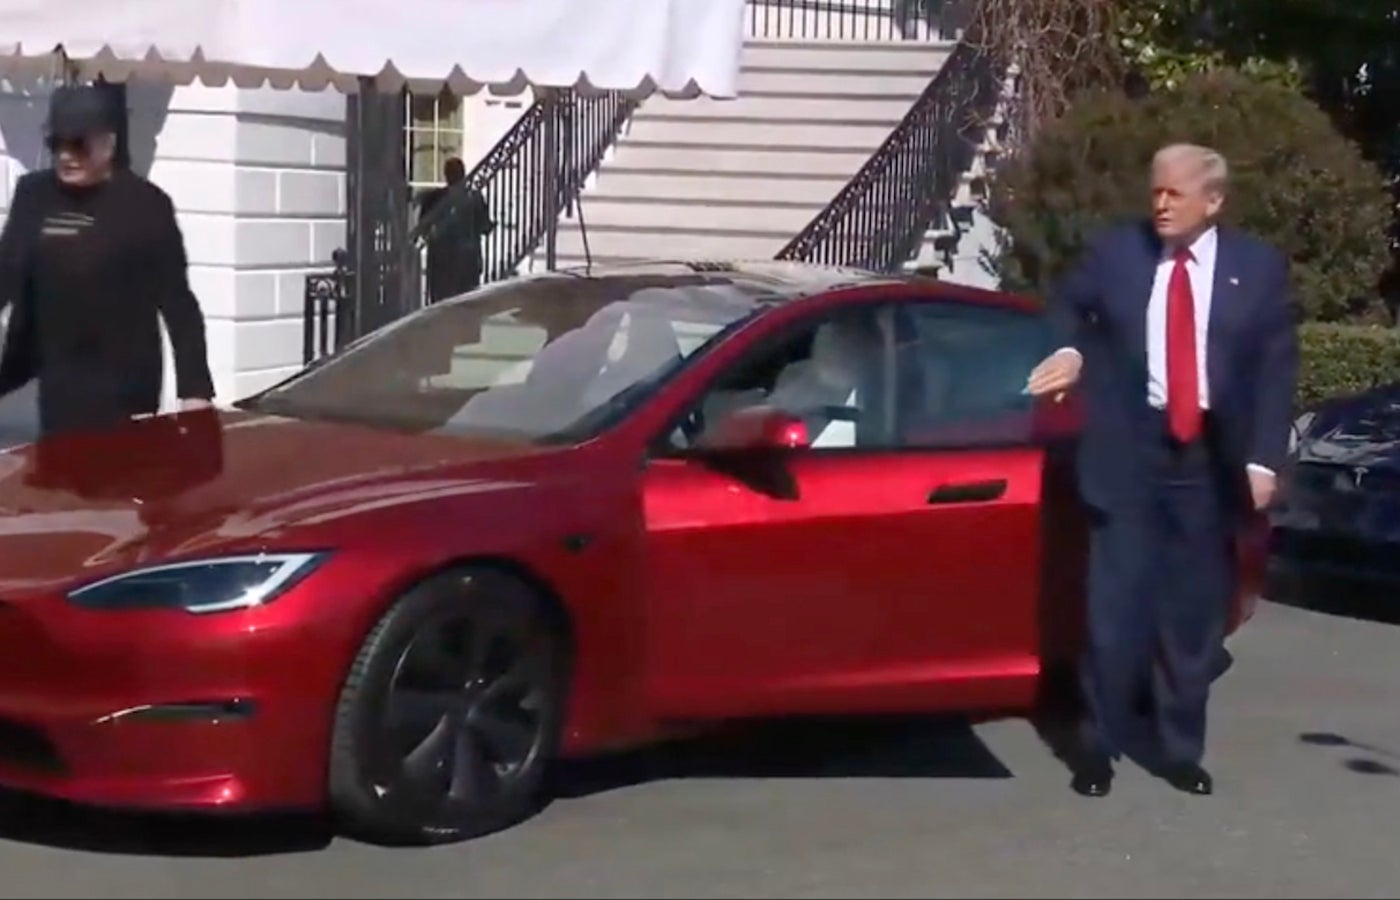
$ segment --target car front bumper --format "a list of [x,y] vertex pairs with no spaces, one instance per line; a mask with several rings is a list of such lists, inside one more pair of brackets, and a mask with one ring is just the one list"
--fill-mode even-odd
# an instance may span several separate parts
[[106,613],[77,609],[61,598],[37,598],[18,603],[0,601],[0,786],[96,805],[148,809],[194,809],[315,808],[322,800],[332,707],[343,669],[332,653],[307,653],[323,636],[276,608],[203,616],[171,611]]

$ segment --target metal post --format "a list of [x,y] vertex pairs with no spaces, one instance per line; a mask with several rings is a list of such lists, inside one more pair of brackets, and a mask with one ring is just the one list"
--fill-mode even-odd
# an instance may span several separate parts
[[365,302],[363,294],[374,282],[368,276],[368,263],[372,259],[371,224],[367,219],[364,199],[365,95],[374,88],[371,79],[361,77],[357,92],[346,96],[346,151],[347,269],[353,276],[344,308],[338,311],[336,322],[336,347],[342,347],[359,335]]
[[559,114],[559,95],[555,88],[542,88],[545,93],[544,126],[545,188],[544,192],[547,227],[545,247],[546,251],[546,268],[552,272],[556,267],[558,222],[560,205],[560,163],[558,126]]

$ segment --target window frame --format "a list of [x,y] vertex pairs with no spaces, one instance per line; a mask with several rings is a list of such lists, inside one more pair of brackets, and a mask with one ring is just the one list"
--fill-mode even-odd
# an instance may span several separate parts
[[776,351],[805,331],[814,329],[824,322],[860,310],[869,310],[881,335],[882,390],[877,402],[887,404],[886,416],[897,443],[885,445],[871,444],[843,447],[797,447],[762,451],[797,458],[859,455],[916,454],[974,452],[1040,447],[1044,442],[1037,428],[1037,402],[1030,398],[1025,409],[1018,411],[1026,418],[1024,437],[1001,440],[977,440],[962,442],[910,444],[897,441],[902,427],[897,385],[901,362],[896,325],[897,317],[919,307],[968,308],[979,313],[1000,314],[1010,318],[1044,321],[1043,313],[928,294],[912,293],[868,301],[856,301],[812,311],[786,322],[762,336],[690,395],[647,442],[646,458],[660,460],[692,460],[756,453],[752,450],[674,446],[670,439],[688,417],[733,373]]
[[[1029,394],[1024,394],[1026,399],[1023,408],[1008,411],[1008,416],[1021,416],[1024,420],[1023,437],[991,438],[948,442],[902,443],[900,448],[907,452],[973,452],[1038,447],[1045,443],[1048,436],[1041,433],[1039,422],[1040,403]],[[1037,361],[1050,352],[1051,333],[1043,312],[998,305],[972,302],[951,298],[924,295],[901,298],[895,301],[896,314],[915,315],[918,308],[967,309],[974,310],[976,315],[999,316],[1009,320],[1018,319],[1039,324],[1045,339],[1045,345],[1036,357]],[[900,366],[901,360],[896,352],[895,366]],[[901,431],[904,423],[900,421],[896,424]],[[975,420],[969,420],[966,425],[971,426]]]
[[[404,106],[404,156],[405,180],[412,194],[417,194],[446,186],[442,171],[445,160],[453,156],[462,157],[467,133],[466,106],[462,98],[445,89],[437,94],[410,93]],[[427,141],[433,152],[431,179],[415,179],[416,150],[424,147],[418,141]],[[418,115],[418,103],[432,102],[432,118]],[[443,154],[442,141],[456,136],[455,151]],[[444,107],[451,103],[450,110]]]
[[[868,312],[880,334],[880,364],[883,370],[881,397],[876,401],[891,405],[895,402],[889,378],[894,362],[893,330],[889,327],[892,310],[899,300],[881,299],[872,302],[857,301],[814,310],[782,323],[772,331],[759,337],[724,368],[716,372],[681,404],[678,411],[667,419],[647,443],[647,458],[659,460],[690,460],[751,453],[756,451],[734,449],[694,447],[677,448],[672,444],[670,438],[726,377],[779,350],[805,332],[813,332],[824,323],[849,315]],[[890,448],[873,445],[843,447],[803,447],[772,451],[806,456],[816,454],[828,455],[872,452],[889,452]]]

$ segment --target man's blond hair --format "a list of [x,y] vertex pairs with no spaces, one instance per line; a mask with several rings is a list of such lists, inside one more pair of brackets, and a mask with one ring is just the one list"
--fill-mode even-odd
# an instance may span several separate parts
[[1196,166],[1204,181],[1205,187],[1212,192],[1224,194],[1228,185],[1229,173],[1228,165],[1223,155],[1209,147],[1188,143],[1174,143],[1162,147],[1155,154],[1153,160],[1153,169],[1162,164],[1181,162]]

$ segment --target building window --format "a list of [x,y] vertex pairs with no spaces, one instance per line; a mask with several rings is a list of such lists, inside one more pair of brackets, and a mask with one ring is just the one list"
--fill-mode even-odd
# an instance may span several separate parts
[[443,185],[443,165],[448,158],[461,155],[464,144],[463,111],[460,97],[444,89],[440,94],[412,94],[407,105],[407,121],[405,125],[406,157],[408,161],[410,186],[415,189],[429,188]]

